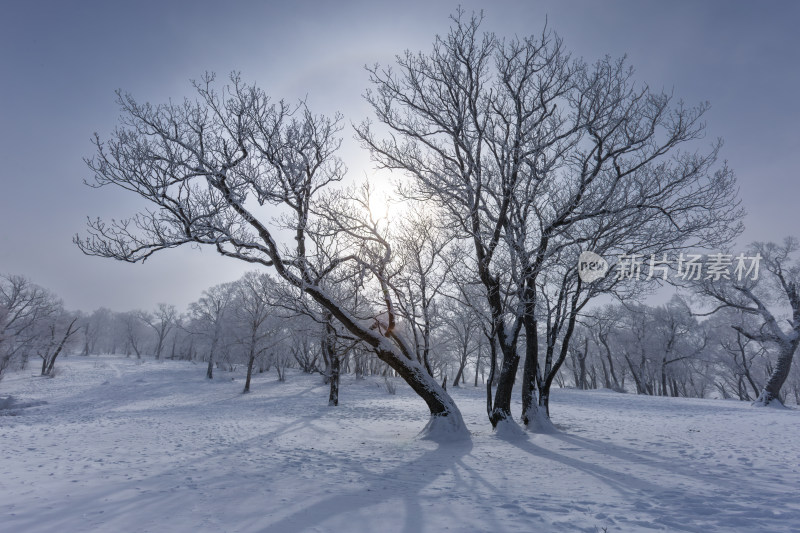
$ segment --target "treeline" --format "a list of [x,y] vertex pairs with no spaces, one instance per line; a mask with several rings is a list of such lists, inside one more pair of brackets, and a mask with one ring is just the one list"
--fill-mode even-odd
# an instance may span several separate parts
[[[249,390],[251,374],[275,371],[278,380],[285,381],[287,367],[318,374],[327,382],[341,374],[394,376],[395,372],[364,345],[332,327],[332,322],[309,307],[284,284],[264,273],[250,272],[237,281],[210,287],[181,314],[174,305],[160,304],[153,310],[118,312],[102,307],[90,313],[67,311],[58,296],[20,276],[0,275],[0,379],[5,368],[23,369],[34,361],[41,364],[41,375],[52,375],[58,354],[90,355],[113,354],[134,358],[188,360],[203,364],[207,378],[212,379],[217,371],[232,372],[246,369],[245,393]],[[609,305],[588,310],[581,316],[561,372],[555,377],[558,386],[664,396],[756,400],[774,371],[776,360],[769,350],[730,325],[746,326],[740,313],[727,309],[699,319],[681,296],[675,296],[665,305],[651,306],[639,303]],[[428,361],[432,374],[446,386],[484,385],[490,374],[490,339],[485,320],[472,308],[449,296],[438,296],[436,305],[430,305],[427,324]],[[779,397],[800,404],[800,372],[795,365]],[[412,338],[416,329],[409,320],[403,326]],[[330,402],[338,403],[338,383]]]
[[22,276],[10,275],[0,275],[0,380],[9,366],[26,367],[31,359],[41,360],[41,375],[53,375],[56,358],[73,347],[81,327],[81,314],[67,311],[59,297],[47,289],[34,284]]
[[[703,398],[712,397],[756,401],[776,368],[776,358],[765,345],[756,342],[730,325],[742,324],[742,316],[728,309],[719,311],[707,318],[697,318],[683,298],[676,296],[661,307],[641,304],[609,305],[586,314],[577,330],[566,361],[567,372],[558,375],[558,385],[589,389],[603,388],[649,395]],[[778,397],[783,404],[790,399],[800,405],[800,372],[795,365]]]
[[[295,368],[307,373],[320,373],[328,382],[333,372],[330,353],[335,351],[337,360],[336,372],[352,373],[359,377],[376,374],[387,376],[394,373],[362,345],[347,337],[334,334],[330,348],[326,351],[326,324],[284,285],[265,273],[249,272],[237,281],[214,286],[208,289],[182,313],[173,305],[162,303],[152,310],[114,311],[103,306],[90,313],[65,310],[62,300],[55,294],[20,275],[0,275],[0,380],[7,369],[24,370],[34,360],[42,359],[42,375],[51,375],[58,354],[85,356],[107,354],[136,358],[187,360],[204,363],[207,377],[213,379],[215,370],[232,372],[246,367],[247,377],[244,392],[249,391],[251,374],[274,370],[280,382],[286,379],[285,368]],[[447,365],[438,361],[433,367],[446,373]]]

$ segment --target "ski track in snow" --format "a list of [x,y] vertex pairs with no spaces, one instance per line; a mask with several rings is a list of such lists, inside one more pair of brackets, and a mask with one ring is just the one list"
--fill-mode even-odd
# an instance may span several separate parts
[[657,398],[596,391],[555,390],[551,411],[560,433],[503,438],[495,437],[485,417],[485,391],[481,386],[451,390],[473,435],[471,442],[440,444],[415,438],[427,421],[424,403],[399,381],[396,396],[387,395],[379,379],[343,377],[339,408],[327,407],[327,389],[319,377],[290,371],[287,384],[277,382],[274,374],[255,375],[250,394],[241,395],[242,375],[218,371],[214,381],[205,380],[205,366],[181,362],[73,356],[58,362],[59,375],[54,379],[34,377],[31,370],[8,374],[0,385],[0,397],[11,396],[10,407],[0,411],[0,532],[162,531],[221,532],[464,532],[575,531],[800,532],[800,410],[757,409],[734,401]]

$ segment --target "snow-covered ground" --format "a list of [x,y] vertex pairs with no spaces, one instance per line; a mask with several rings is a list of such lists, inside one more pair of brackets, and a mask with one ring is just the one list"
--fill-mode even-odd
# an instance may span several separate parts
[[493,434],[486,420],[484,389],[471,387],[452,391],[473,434],[471,443],[441,444],[415,438],[427,419],[424,405],[404,384],[389,396],[380,380],[343,378],[340,407],[327,407],[327,389],[318,377],[289,372],[288,383],[277,383],[274,373],[256,376],[249,395],[241,395],[242,377],[221,371],[212,383],[204,378],[204,366],[178,362],[73,356],[57,363],[60,372],[54,379],[33,377],[31,371],[8,374],[0,385],[0,531],[105,532],[227,531],[278,532],[308,531],[357,532],[697,531],[800,532],[800,410],[756,409],[734,401],[655,398],[596,391],[555,390],[552,415],[561,432],[502,439]]

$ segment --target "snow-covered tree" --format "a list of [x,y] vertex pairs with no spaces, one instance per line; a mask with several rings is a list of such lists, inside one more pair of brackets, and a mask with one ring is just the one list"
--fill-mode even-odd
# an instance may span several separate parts
[[163,303],[159,303],[155,311],[151,313],[149,312],[140,312],[138,316],[143,323],[150,327],[155,335],[156,343],[154,349],[155,359],[160,359],[168,336],[175,326],[178,315],[175,306]]
[[104,342],[107,343],[111,334],[111,330],[113,317],[113,312],[107,308],[101,307],[81,319],[80,325],[83,335],[83,340],[84,344],[82,353],[83,355],[98,354],[100,349]]
[[[284,280],[314,300],[354,336],[370,346],[381,360],[393,368],[426,401],[432,417],[430,427],[440,426],[461,437],[468,437],[460,412],[450,397],[415,359],[413,349],[397,328],[397,315],[386,275],[392,249],[367,217],[328,218],[330,196],[318,203],[319,195],[343,178],[346,168],[336,154],[340,144],[341,118],[314,115],[302,101],[296,105],[272,101],[261,89],[232,75],[231,84],[217,91],[211,74],[195,83],[196,99],[159,105],[141,104],[128,94],[118,93],[122,116],[120,126],[107,142],[95,139],[97,154],[86,162],[94,175],[94,186],[116,186],[142,197],[149,206],[130,219],[90,222],[87,237],[74,239],[84,253],[130,262],[142,261],[160,251],[189,243],[214,248],[224,256],[271,268]],[[331,293],[329,280],[345,271],[355,273],[378,294],[386,295],[370,316],[361,316]]]
[[[713,245],[728,242],[739,230],[735,182],[731,172],[717,161],[719,145],[699,151],[694,143],[703,136],[702,118],[708,106],[688,107],[667,95],[636,84],[624,60],[603,59],[592,65],[571,58],[559,37],[545,30],[540,36],[504,39],[480,31],[481,18],[457,13],[449,34],[436,38],[432,52],[398,56],[396,68],[369,68],[373,90],[367,94],[382,130],[365,121],[357,134],[382,169],[401,170],[408,178],[406,196],[436,207],[455,237],[472,243],[472,277],[482,284],[491,314],[492,332],[502,356],[498,386],[489,415],[492,425],[510,418],[510,400],[521,356],[517,348],[524,328],[526,363],[523,373],[523,421],[538,407],[547,407],[548,388],[563,361],[579,311],[594,294],[604,291],[602,285],[587,286],[577,278],[577,257],[582,250],[591,249],[602,254],[661,254],[696,245]],[[539,367],[539,330],[548,338],[544,368]]]
[[[695,286],[701,293],[709,297],[721,308],[730,308],[751,319],[744,322],[736,322],[731,325],[740,335],[763,346],[769,353],[774,354],[769,377],[760,392],[755,404],[765,406],[775,402],[782,402],[781,389],[790,374],[794,355],[800,342],[800,260],[796,259],[800,246],[796,238],[789,237],[781,244],[758,242],[751,245],[746,255],[742,253],[740,262],[731,256],[732,272],[726,277],[701,279]],[[753,271],[757,264],[758,272]]]
[[208,379],[213,379],[213,372],[218,346],[223,339],[225,327],[230,325],[226,321],[230,316],[232,309],[231,304],[234,297],[235,284],[227,283],[214,286],[204,291],[200,299],[189,306],[191,316],[195,322],[193,333],[206,339],[208,344],[208,362],[206,374]]
[[[23,276],[2,274],[0,278],[0,380],[6,369],[14,363],[24,366],[30,356],[44,349],[43,338],[48,332],[48,328],[64,311],[59,299],[51,292],[31,282]],[[47,372],[45,367],[42,374]]]
[[[235,298],[233,302],[233,315],[237,324],[237,340],[244,347],[246,358],[247,372],[243,393],[249,393],[253,367],[257,357],[261,356],[280,341],[283,335],[281,320],[275,315],[274,300],[275,281],[265,273],[249,272],[236,282]],[[274,360],[280,382],[284,380],[282,370],[285,366],[285,360],[288,355],[282,353]]]

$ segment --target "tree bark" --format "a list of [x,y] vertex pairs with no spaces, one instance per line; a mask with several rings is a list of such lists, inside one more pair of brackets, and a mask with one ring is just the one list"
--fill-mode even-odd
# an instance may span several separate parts
[[494,403],[490,418],[493,427],[496,427],[500,421],[512,418],[511,411],[511,401],[514,383],[515,381],[520,358],[515,346],[507,347],[501,345],[501,351],[503,354],[503,360],[497,387],[494,397]]
[[340,359],[337,354],[333,353],[330,356],[330,369],[329,382],[330,388],[328,405],[331,406],[339,406],[338,405],[340,370]]
[[782,403],[780,399],[780,391],[789,374],[794,354],[800,341],[800,337],[782,345],[778,358],[777,363],[772,371],[768,380],[755,403],[755,405],[766,406],[775,401]]
[[253,365],[255,360],[255,338],[253,338],[250,346],[248,362],[246,380],[244,388],[243,393],[248,393],[250,389],[250,385]]
[[326,380],[330,387],[328,406],[338,406],[339,386],[341,361],[338,353],[336,353],[335,336],[335,330],[331,321],[334,317],[328,312],[325,317],[325,330],[322,345],[322,352],[326,365]]
[[536,408],[536,399],[538,364],[538,324],[533,316],[526,316],[524,323],[526,335],[526,357],[523,369],[522,386],[522,420],[524,425],[528,425],[532,414],[531,410]]
[[[54,352],[50,357],[48,362],[47,358],[43,363],[43,371],[42,375],[51,375],[53,370],[56,359],[61,352],[68,339],[77,331],[77,329],[73,330],[73,326],[77,320],[77,318],[70,323],[64,336]],[[46,371],[45,370],[44,364],[47,364]]]

